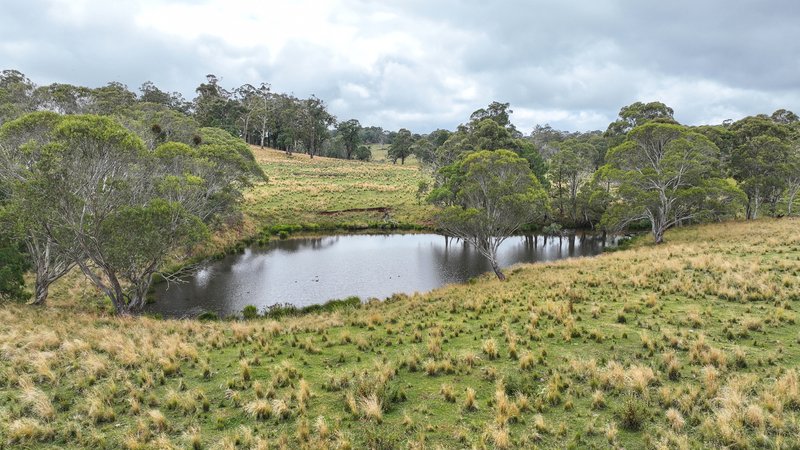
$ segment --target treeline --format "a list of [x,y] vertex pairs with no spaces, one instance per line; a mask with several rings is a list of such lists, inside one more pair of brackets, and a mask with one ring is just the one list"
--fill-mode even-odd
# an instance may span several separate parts
[[265,178],[247,144],[223,128],[203,126],[178,94],[165,94],[146,82],[139,98],[117,82],[95,89],[56,84],[37,88],[18,72],[4,71],[0,86],[0,217],[0,297],[31,298],[31,293],[26,292],[23,274],[29,269],[35,276],[32,303],[45,303],[50,285],[76,266],[112,302],[117,313],[127,314],[141,310],[152,281],[170,258],[184,258],[215,229],[236,222],[240,215],[236,207],[246,186]]
[[[718,210],[716,218],[740,214],[749,219],[764,215],[775,216],[796,214],[800,179],[800,119],[793,112],[782,109],[769,115],[763,114],[715,125],[685,126],[678,123],[671,108],[659,102],[637,103],[621,108],[618,118],[603,131],[571,132],[556,130],[548,125],[537,125],[527,137],[519,132],[510,119],[512,112],[508,103],[493,103],[474,112],[467,123],[459,126],[456,131],[438,130],[426,135],[413,135],[405,130],[400,130],[389,151],[401,157],[413,154],[435,175],[437,186],[441,186],[447,176],[447,169],[470,153],[482,150],[508,149],[529,161],[531,170],[549,193],[550,206],[540,225],[615,229],[635,223],[661,222],[645,210],[665,207],[664,214],[679,216],[666,220],[666,224],[689,223],[706,218],[690,200],[698,200],[701,180],[705,182],[705,195],[714,194],[726,211]],[[637,193],[653,198],[638,198],[639,207],[632,208],[630,203]],[[660,198],[672,195],[676,197],[661,206]],[[631,209],[640,212],[628,218]],[[710,185],[713,179],[718,183],[713,190]],[[642,208],[649,201],[653,207]]]
[[304,99],[289,94],[273,92],[268,82],[255,86],[248,84],[231,89],[224,88],[216,76],[210,74],[196,89],[196,98],[187,101],[180,93],[163,91],[150,81],[143,83],[135,94],[123,84],[114,81],[97,89],[60,83],[38,86],[22,73],[15,70],[5,70],[0,73],[0,124],[30,112],[46,110],[62,114],[91,114],[116,116],[128,128],[142,128],[133,130],[151,147],[165,141],[178,139],[183,142],[191,141],[193,130],[204,127],[220,128],[250,144],[271,147],[287,151],[343,158],[371,159],[368,144],[389,144],[396,133],[386,131],[379,127],[362,127],[358,120],[352,119],[339,122],[328,110],[324,101],[313,95]]
[[[787,109],[712,126],[689,127],[677,123],[672,109],[660,102],[637,103],[621,108],[618,118],[603,132],[572,133],[557,131],[548,126],[536,126],[530,136],[523,136],[511,122],[509,104],[495,102],[476,112],[454,132],[439,130],[421,137],[400,131],[389,151],[401,155],[414,154],[433,173],[435,184],[426,199],[442,207],[434,216],[438,228],[447,234],[465,240],[487,258],[499,280],[505,280],[496,253],[504,239],[527,227],[539,227],[548,233],[558,233],[563,226],[588,227],[617,232],[629,227],[649,227],[655,244],[663,242],[665,231],[674,226],[740,217],[755,218],[763,212],[771,216],[792,215],[800,184],[800,119]],[[429,187],[420,183],[420,194]]]

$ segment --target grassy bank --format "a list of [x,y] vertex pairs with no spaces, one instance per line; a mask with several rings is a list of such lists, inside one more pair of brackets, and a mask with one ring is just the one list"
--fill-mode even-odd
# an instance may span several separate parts
[[695,227],[668,232],[667,243],[657,248],[643,243],[635,248],[591,258],[523,266],[510,270],[505,284],[486,277],[474,284],[446,287],[426,295],[398,296],[387,302],[305,316],[235,322],[159,321],[146,318],[117,318],[56,305],[45,310],[4,304],[0,313],[0,447],[183,448],[440,448],[572,447],[583,448],[797,447],[800,443],[800,327],[797,323],[800,303],[800,221],[785,219]]

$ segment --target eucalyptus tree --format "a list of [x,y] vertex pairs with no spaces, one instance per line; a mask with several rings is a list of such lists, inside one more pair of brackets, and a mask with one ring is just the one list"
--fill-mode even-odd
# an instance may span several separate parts
[[413,134],[407,129],[401,128],[398,132],[388,151],[388,156],[395,165],[398,158],[403,165],[405,161],[413,152],[412,146],[414,143]]
[[61,114],[83,114],[89,112],[92,102],[92,96],[91,89],[85,87],[59,83],[54,83],[36,89],[35,95],[40,108],[49,111],[55,112]]
[[757,218],[763,202],[769,204],[771,214],[776,214],[776,205],[789,184],[789,178],[797,173],[792,170],[791,155],[793,133],[789,126],[774,121],[767,117],[754,116],[745,118],[731,125],[730,130],[733,135],[730,163],[732,174],[747,195],[747,219]]
[[270,129],[275,125],[276,106],[274,97],[271,91],[271,86],[267,83],[261,83],[253,92],[253,98],[256,100],[253,106],[254,110],[254,117],[259,127],[260,148],[264,148],[269,137]]
[[0,300],[23,300],[30,295],[25,289],[25,283],[24,276],[29,267],[29,262],[18,239],[18,233],[16,221],[10,217],[4,207],[0,204],[0,263]]
[[259,99],[256,93],[256,88],[248,83],[235,89],[234,94],[240,106],[240,113],[237,120],[240,127],[240,135],[248,144],[251,142],[250,137],[251,126],[257,110]]
[[618,119],[610,124],[607,129],[606,134],[612,136],[623,136],[636,127],[651,121],[658,121],[666,123],[676,123],[674,119],[674,110],[663,103],[655,101],[647,103],[640,102],[636,102],[630,105],[622,107],[619,112]]
[[786,200],[787,204],[786,211],[787,216],[791,216],[793,213],[794,202],[798,199],[798,193],[800,193],[800,146],[795,145],[792,149],[789,165],[789,175],[787,179]]
[[665,230],[679,224],[732,215],[743,197],[742,192],[730,181],[723,179],[719,166],[719,149],[707,138],[680,125],[651,122],[632,129],[624,142],[609,152],[607,171],[609,178],[617,183],[616,188],[617,200],[613,202],[603,219],[608,223],[620,227],[642,220],[649,220],[654,243],[662,243]]
[[512,125],[502,126],[500,121],[487,117],[478,122],[472,122],[467,125],[460,125],[456,131],[447,135],[446,140],[435,148],[429,164],[436,170],[452,164],[462,156],[473,151],[504,149],[513,151],[528,161],[530,167],[541,183],[546,183],[545,175],[547,171],[547,166],[535,145],[529,141],[520,137],[515,137]]
[[198,139],[199,124],[190,116],[158,103],[141,102],[126,110],[120,112],[116,117],[124,126],[139,136],[143,141],[148,149],[152,150],[161,144],[168,142],[180,142],[191,144]]
[[578,220],[578,203],[577,199],[579,190],[585,180],[591,174],[592,164],[591,160],[594,149],[590,144],[571,138],[560,143],[558,152],[553,155],[549,162],[549,177],[553,191],[553,197],[558,206],[559,214],[563,217],[568,217],[575,224]]
[[145,81],[139,88],[140,94],[138,100],[141,102],[158,104],[166,107],[170,107],[172,103],[172,96],[168,93],[160,89],[151,81]]
[[475,126],[487,119],[492,121],[501,127],[505,128],[515,138],[522,137],[510,119],[510,115],[514,112],[510,108],[510,103],[503,103],[494,101],[485,108],[481,108],[473,112],[470,117],[470,126]]
[[195,118],[201,126],[221,128],[233,134],[239,131],[238,121],[242,111],[242,106],[233,98],[233,94],[224,88],[219,83],[219,79],[213,74],[206,75],[206,82],[200,84],[196,90],[197,96],[194,100],[194,112]]
[[117,82],[109,82],[104,86],[89,90],[90,102],[87,112],[100,115],[114,115],[133,106],[136,102],[136,94],[130,91],[125,84]]
[[0,125],[9,120],[12,120],[26,113],[36,110],[36,104],[34,94],[36,87],[32,81],[22,73],[17,70],[3,70],[0,74]]
[[321,148],[323,143],[328,137],[328,129],[336,122],[336,118],[328,112],[325,102],[313,95],[310,98],[303,100],[299,109],[299,118],[301,139],[307,153],[312,158],[316,155]]
[[12,216],[36,271],[36,302],[44,302],[50,284],[75,265],[110,299],[119,314],[129,314],[141,308],[154,275],[160,272],[167,257],[179,256],[205,237],[209,227],[230,216],[239,200],[244,186],[264,177],[247,145],[223,130],[212,128],[199,129],[200,144],[193,147],[183,143],[166,143],[152,151],[133,133],[109,116],[82,115],[62,116],[47,111],[28,115],[4,125],[0,131],[0,180],[8,197],[2,206]]
[[55,152],[53,130],[62,120],[62,116],[49,112],[35,112],[6,123],[0,129],[0,180],[6,189],[5,213],[8,222],[4,227],[8,230],[15,230],[9,236],[24,243],[28,257],[35,274],[33,304],[44,304],[48,296],[49,286],[71,270],[82,255],[72,234],[63,225],[58,205],[60,198],[49,194],[45,174],[53,168],[48,164],[47,155]]
[[355,119],[351,119],[339,123],[336,129],[339,136],[341,136],[345,151],[345,159],[351,159],[355,154],[361,142],[361,130],[362,128],[359,121]]
[[498,279],[505,280],[497,256],[498,247],[510,236],[545,213],[547,206],[547,195],[532,172],[527,160],[508,150],[499,149],[494,151],[486,150],[467,154],[454,165],[442,169],[445,175],[445,183],[430,194],[429,201],[445,206],[436,216],[437,226],[447,234],[463,239],[489,260],[491,266]]
[[302,124],[301,120],[302,110],[302,104],[300,100],[292,95],[284,94],[278,94],[275,98],[275,108],[273,116],[275,123],[274,129],[275,129],[273,145],[286,151],[287,155],[291,155],[300,145],[302,134]]

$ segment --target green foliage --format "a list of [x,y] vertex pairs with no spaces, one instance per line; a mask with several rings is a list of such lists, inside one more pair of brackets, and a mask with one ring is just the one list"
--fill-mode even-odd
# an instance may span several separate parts
[[567,139],[559,144],[559,151],[550,159],[549,170],[549,178],[552,184],[553,198],[561,218],[574,224],[579,220],[578,211],[578,196],[579,190],[585,179],[589,177],[592,166],[593,146],[587,143],[580,142],[575,139]]
[[[548,168],[539,150],[534,143],[523,138],[510,121],[511,110],[508,103],[492,102],[487,109],[479,109],[472,114],[470,123],[459,126],[458,130],[452,133],[442,130],[436,131],[416,145],[415,153],[420,161],[430,166],[438,173],[442,173],[443,168],[452,165],[465,155],[474,151],[503,149],[512,151],[527,160],[530,168],[541,184],[547,186],[548,182],[546,175]],[[436,183],[441,184],[442,179],[438,178]]]
[[35,110],[35,105],[33,96],[35,87],[31,80],[19,71],[7,69],[0,72],[0,125],[7,121],[12,120],[24,114]]
[[8,203],[35,267],[36,279],[36,302],[41,304],[47,296],[48,286],[78,264],[86,275],[113,301],[119,312],[130,312],[141,307],[153,276],[167,259],[185,254],[208,236],[207,225],[228,217],[241,196],[242,189],[263,174],[248,146],[221,129],[200,129],[203,142],[195,148],[180,142],[167,142],[150,151],[137,136],[111,117],[90,115],[59,116],[48,112],[37,112],[8,123],[0,131],[0,178],[10,196]]
[[624,143],[611,150],[608,155],[609,164],[605,171],[609,178],[617,182],[617,195],[619,200],[612,203],[603,220],[607,226],[619,228],[640,220],[649,220],[655,243],[661,243],[665,230],[674,225],[736,215],[741,192],[735,185],[721,181],[719,150],[713,143],[703,136],[678,125],[653,122],[632,129]]
[[243,308],[242,313],[242,317],[246,320],[251,320],[256,318],[259,316],[258,309],[255,305],[248,305]]
[[197,316],[197,320],[204,321],[214,321],[219,320],[219,318],[218,314],[212,311],[207,311],[203,312]]
[[734,137],[730,160],[732,174],[747,195],[747,218],[756,218],[763,202],[769,205],[771,215],[777,215],[777,204],[783,196],[786,189],[790,188],[797,176],[796,149],[797,144],[792,142],[793,136],[791,128],[784,124],[775,122],[765,117],[748,117],[731,125],[730,130]]
[[436,215],[437,225],[448,234],[461,238],[470,243],[480,252],[489,259],[499,278],[505,278],[499,269],[496,254],[498,246],[509,236],[525,225],[542,216],[546,210],[546,194],[530,169],[527,161],[513,152],[506,150],[486,151],[470,153],[454,165],[442,170],[445,184],[430,194],[430,200],[447,206]]
[[125,279],[129,273],[133,275],[129,281],[135,282],[141,271],[149,270],[151,266],[161,264],[169,252],[182,248],[189,248],[207,237],[208,233],[206,226],[195,216],[188,214],[181,205],[157,198],[142,206],[122,206],[112,213],[99,227],[98,250],[103,253],[105,262]]
[[361,299],[355,295],[344,299],[334,299],[322,304],[314,304],[298,308],[297,306],[290,304],[281,305],[277,304],[267,307],[264,312],[264,317],[268,318],[277,319],[284,317],[299,316],[316,313],[329,312],[333,312],[341,310],[354,308],[361,305]]
[[352,119],[339,123],[336,129],[344,144],[345,150],[345,159],[349,159],[353,156],[357,156],[357,151],[361,142],[361,134],[360,136],[361,126],[358,120],[353,119]]
[[217,76],[212,75],[207,75],[207,82],[200,84],[196,90],[198,96],[194,99],[195,107],[195,118],[201,126],[206,127],[220,128],[230,133],[234,133],[238,132],[238,124],[236,123],[242,112],[242,106],[233,98],[231,93],[219,85]]
[[[30,267],[29,260],[25,254],[22,243],[16,240],[13,236],[9,236],[6,227],[6,232],[0,231],[0,299],[8,299],[18,301],[24,300],[28,298],[30,293],[25,290],[24,274]],[[8,226],[8,223],[0,217],[0,225]],[[0,211],[0,215],[4,214]]]
[[639,396],[630,394],[626,396],[622,402],[614,411],[614,415],[621,427],[630,431],[636,431],[640,430],[649,417],[649,411],[645,402]]
[[179,142],[192,145],[194,139],[198,137],[199,124],[192,117],[163,105],[151,103],[137,103],[131,107],[117,113],[117,117],[124,126],[133,132],[143,140],[147,148],[152,149],[166,142]]
[[355,158],[361,161],[368,161],[372,160],[372,153],[369,147],[365,145],[359,145],[354,154]]
[[405,163],[405,159],[413,153],[412,148],[414,141],[413,137],[410,131],[404,128],[398,131],[397,135],[390,146],[388,153],[389,158],[390,158],[394,164],[399,159],[402,165]]
[[674,113],[673,109],[661,102],[655,102],[646,103],[637,102],[621,108],[619,114],[619,119],[609,125],[605,135],[610,137],[623,136],[634,128],[645,124],[652,121],[656,121],[662,123],[669,123],[676,124],[673,117]]

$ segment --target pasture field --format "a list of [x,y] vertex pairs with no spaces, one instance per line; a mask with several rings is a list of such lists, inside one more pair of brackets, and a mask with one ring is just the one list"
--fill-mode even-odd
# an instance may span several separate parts
[[[642,239],[631,248],[594,257],[515,267],[504,284],[486,275],[472,283],[315,314],[236,321],[157,320],[145,317],[118,318],[62,300],[44,308],[7,304],[0,307],[0,448],[546,448],[795,448],[800,446],[800,222],[796,218],[695,226],[670,231],[664,245],[654,246]],[[277,200],[251,214],[279,214],[279,206],[297,203],[311,211],[364,205],[348,198],[322,204],[311,184],[308,190],[292,184],[290,173],[313,181],[317,163],[333,173],[348,173],[336,160],[297,165],[298,154],[270,172],[275,196],[295,195],[295,201]],[[378,190],[370,195],[379,206],[394,192]],[[374,174],[363,181],[388,187],[391,183]],[[314,218],[313,213],[296,210],[286,218]],[[263,162],[283,156],[258,154]],[[270,191],[253,193],[269,201]],[[417,209],[406,205],[409,221]]]
[[[388,156],[389,144],[371,144],[369,146],[372,153],[372,161],[382,163],[392,164]],[[419,166],[419,162],[414,155],[412,155],[405,159],[405,166],[417,167]],[[400,165],[400,162],[398,161],[397,165]]]
[[277,150],[253,148],[254,154],[269,178],[269,183],[260,184],[250,191],[245,199],[244,212],[250,219],[259,224],[270,225],[302,225],[315,224],[324,228],[353,225],[365,226],[390,220],[400,224],[423,226],[428,225],[432,207],[425,204],[424,198],[417,198],[418,182],[428,180],[428,176],[416,166],[373,162],[362,162],[320,157],[310,159],[307,155],[297,154],[290,156]]

